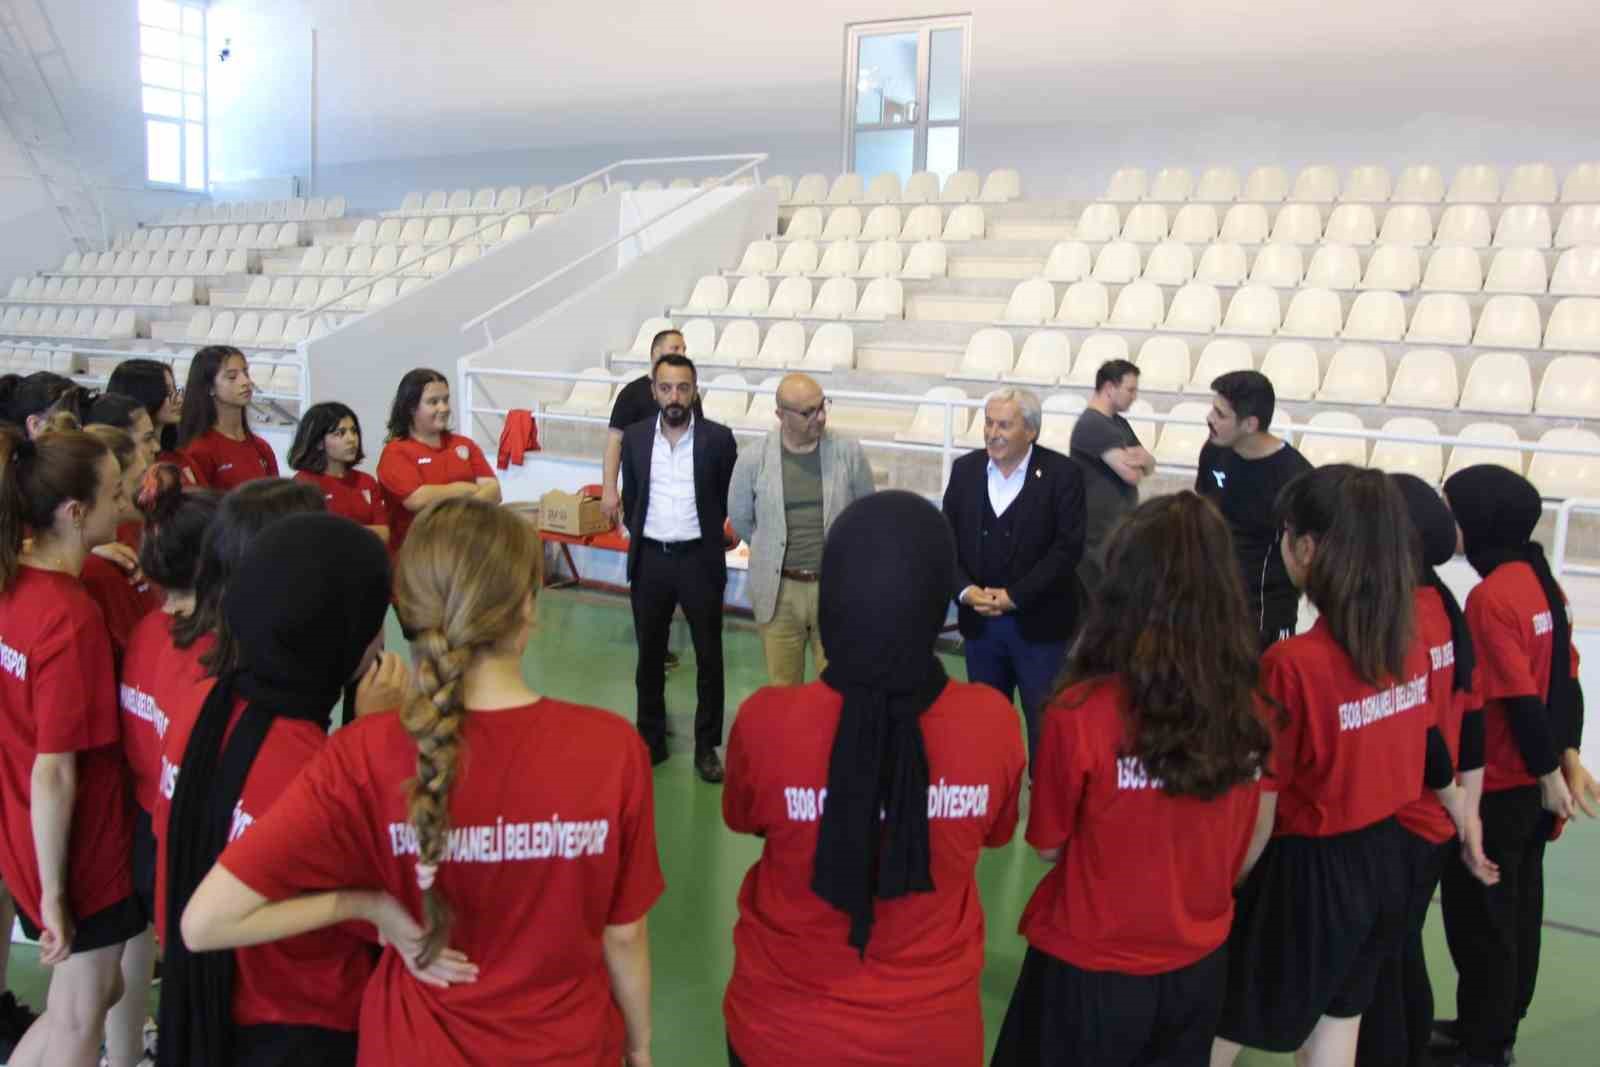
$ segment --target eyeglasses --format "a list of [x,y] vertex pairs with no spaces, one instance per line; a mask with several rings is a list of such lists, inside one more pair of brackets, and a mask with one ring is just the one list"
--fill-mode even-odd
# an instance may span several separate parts
[[818,405],[804,409],[798,409],[777,404],[779,410],[797,417],[803,421],[809,422],[816,418],[819,413],[823,413],[831,409],[832,399],[825,396]]

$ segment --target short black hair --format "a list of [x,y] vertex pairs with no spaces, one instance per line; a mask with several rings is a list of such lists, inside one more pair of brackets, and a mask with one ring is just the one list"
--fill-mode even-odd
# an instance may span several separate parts
[[676,328],[667,328],[656,333],[652,339],[650,347],[650,353],[653,357],[656,350],[662,343],[666,337],[675,335],[681,338],[684,337],[682,331]]
[[359,418],[351,408],[336,400],[316,404],[307,409],[302,416],[288,455],[289,466],[295,470],[321,474],[327,472],[326,436],[336,431],[345,418],[352,419],[358,438],[358,451],[351,465],[352,469],[365,459],[364,442]]
[[1124,359],[1113,359],[1103,363],[1096,372],[1094,387],[1096,394],[1107,384],[1120,384],[1123,378],[1130,374],[1136,377],[1140,375],[1140,369],[1131,361]]
[[1275,411],[1275,391],[1270,379],[1260,372],[1251,370],[1238,370],[1221,375],[1211,383],[1212,390],[1229,402],[1238,421],[1242,423],[1247,417],[1255,417],[1258,421],[1258,432],[1264,432],[1269,428]]
[[692,380],[697,383],[697,370],[692,360],[688,356],[673,354],[669,354],[661,357],[652,368],[650,376],[653,383],[660,367],[667,366],[686,368],[690,371]]

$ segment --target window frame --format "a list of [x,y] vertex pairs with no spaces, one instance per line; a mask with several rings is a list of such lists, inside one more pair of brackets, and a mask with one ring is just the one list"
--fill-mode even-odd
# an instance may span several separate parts
[[[966,13],[847,23],[844,28],[843,78],[841,108],[841,125],[843,137],[841,173],[853,172],[857,134],[910,129],[913,134],[912,171],[926,170],[928,149],[928,133],[931,129],[956,128],[958,132],[957,170],[962,169],[966,163],[968,139],[966,129],[970,116],[970,95],[973,15]],[[857,125],[856,118],[858,102],[860,42],[865,37],[905,33],[918,32],[917,113],[912,122],[900,124]],[[931,84],[932,32],[957,28],[962,31],[960,97],[959,118],[930,121],[927,116]]]
[[[208,70],[207,51],[208,14],[206,4],[192,0],[170,0],[178,10],[178,25],[176,29],[144,22],[142,4],[135,7],[139,37],[140,101],[146,148],[145,186],[151,189],[205,194],[209,188]],[[172,182],[151,179],[152,147],[150,132],[152,123],[172,127],[176,132],[178,151],[176,164],[177,180]],[[178,70],[179,88],[147,82],[144,77],[144,62],[146,58],[174,64]],[[178,42],[178,55],[174,57],[155,55],[144,50],[144,37],[146,29],[174,35]],[[179,101],[178,117],[145,110],[145,90],[176,93]],[[200,139],[199,184],[190,184],[190,128],[198,129]],[[199,16],[199,34],[190,33],[185,30],[186,16],[191,13]],[[199,119],[188,118],[188,97],[199,96]],[[186,45],[199,42],[199,64],[189,62]],[[191,92],[186,81],[190,71],[199,74],[199,89]]]

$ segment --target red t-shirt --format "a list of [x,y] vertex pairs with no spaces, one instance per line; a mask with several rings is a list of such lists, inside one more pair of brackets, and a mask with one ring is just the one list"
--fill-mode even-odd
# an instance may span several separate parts
[[[1417,589],[1414,601],[1417,632],[1427,647],[1430,660],[1429,691],[1435,722],[1449,750],[1452,766],[1458,765],[1463,718],[1467,712],[1482,703],[1475,695],[1455,690],[1455,651],[1450,623],[1438,591],[1423,585]],[[1398,821],[1411,832],[1436,845],[1452,839],[1456,833],[1454,825],[1434,791],[1424,785],[1420,796],[1397,813]]]
[[134,629],[122,662],[119,702],[123,713],[122,726],[123,753],[132,779],[135,800],[147,814],[155,814],[162,768],[162,743],[175,710],[190,724],[214,681],[206,677],[198,659],[211,644],[209,636],[182,650],[174,644],[171,629],[175,618],[162,611],[148,613]]
[[143,521],[130,521],[118,525],[116,532],[116,541],[137,552],[141,547],[144,525]]
[[723,1003],[728,1035],[741,1058],[764,1067],[812,1067],[819,1064],[888,1065],[915,1063],[922,1067],[968,1067],[982,1060],[983,1033],[979,985],[984,955],[984,916],[974,872],[981,850],[1006,844],[1014,834],[1025,755],[1016,709],[990,687],[952,681],[920,719],[929,770],[929,841],[934,891],[875,902],[875,920],[864,958],[848,942],[850,919],[812,892],[813,869],[834,738],[843,702],[840,694],[819,680],[800,688],[761,688],[741,706],[728,742],[722,814],[732,831],[764,837],[762,856],[747,874],[739,893],[734,968]]
[[387,498],[389,513],[390,545],[397,551],[402,544],[415,515],[404,506],[404,500],[421,487],[432,485],[444,485],[495,477],[479,446],[470,437],[444,432],[437,450],[411,437],[387,442],[378,465],[378,479]]
[[295,480],[312,485],[323,493],[327,510],[331,513],[349,518],[364,526],[386,526],[389,520],[388,509],[381,489],[373,475],[357,470],[351,470],[339,478],[311,471],[299,471],[294,475]]
[[123,900],[131,894],[130,856],[133,822],[122,758],[111,647],[100,610],[77,580],[66,574],[22,566],[10,586],[0,594],[0,818],[0,876],[25,915],[40,925],[41,884],[30,815],[33,762],[39,754],[76,753],[77,782],[68,849],[68,903],[80,921]]
[[[602,935],[606,926],[631,924],[644,917],[664,888],[656,851],[651,765],[633,725],[611,713],[546,698],[526,707],[466,715],[456,782],[450,798],[450,845],[435,884],[455,911],[449,942],[482,968],[478,982],[439,989],[417,983],[391,948],[381,955],[361,1009],[359,1063],[365,1067],[406,1063],[448,1065],[536,1063],[549,1067],[612,1067],[622,1059],[626,1035],[604,963]],[[417,749],[394,713],[366,717],[338,732],[265,816],[227,850],[220,863],[249,886],[273,901],[347,886],[385,890],[420,917],[415,834],[408,820],[405,784],[416,776]]]
[[1427,729],[1434,724],[1428,689],[1430,668],[1427,648],[1420,637],[1414,640],[1402,678],[1376,687],[1359,677],[1349,656],[1335,641],[1323,617],[1308,632],[1273,644],[1262,659],[1262,690],[1284,708],[1268,716],[1277,731],[1269,776],[1263,779],[1263,788],[1278,793],[1275,836],[1331,836],[1356,831],[1391,817],[1420,794],[1424,775]]
[[135,579],[115,564],[92,554],[86,557],[80,577],[84,589],[100,606],[112,644],[114,661],[120,665],[134,628],[150,613],[160,609],[164,601],[164,593],[151,582],[141,576]]
[[1039,849],[1065,848],[1062,857],[1040,883],[1023,914],[1019,928],[1030,944],[1081,969],[1140,975],[1160,974],[1186,967],[1211,954],[1228,939],[1234,911],[1233,890],[1246,857],[1259,805],[1260,787],[1253,779],[1210,801],[1167,795],[1136,756],[1128,756],[1124,710],[1129,696],[1120,678],[1078,684],[1053,705],[1044,717],[1027,833],[1029,843]]
[[[1475,687],[1484,702],[1485,751],[1484,791],[1493,792],[1537,784],[1537,779],[1530,775],[1511,729],[1504,701],[1518,696],[1537,696],[1541,702],[1548,701],[1553,645],[1553,627],[1548,600],[1531,566],[1520,561],[1500,564],[1469,593],[1464,611],[1473,638],[1476,661]],[[1579,677],[1579,653],[1574,645],[1571,654],[1571,677]],[[1566,739],[1555,738],[1558,754]]]
[[239,442],[213,429],[190,442],[182,451],[185,469],[194,483],[223,492],[250,481],[279,475],[279,469],[275,455],[266,441],[247,430],[245,439]]

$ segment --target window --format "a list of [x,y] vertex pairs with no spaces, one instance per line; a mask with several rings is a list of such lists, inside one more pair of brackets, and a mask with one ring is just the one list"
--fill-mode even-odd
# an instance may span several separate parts
[[202,192],[207,188],[206,136],[205,9],[200,5],[172,0],[139,0],[140,73],[147,146],[147,183]]
[[885,172],[898,173],[904,182],[914,171],[929,170],[943,180],[960,168],[964,143],[963,131],[971,34],[971,16],[945,17],[856,24],[848,26],[845,62],[845,135],[844,168],[869,178]]

